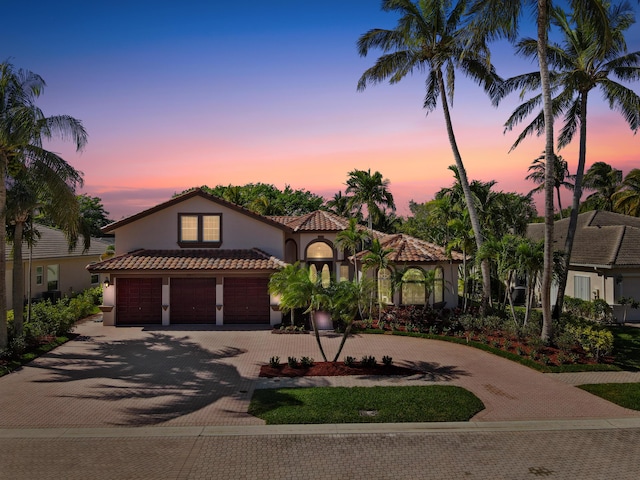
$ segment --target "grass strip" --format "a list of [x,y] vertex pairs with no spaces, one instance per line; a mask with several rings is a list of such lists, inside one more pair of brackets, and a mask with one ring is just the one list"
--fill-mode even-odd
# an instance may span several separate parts
[[16,359],[10,359],[6,364],[0,365],[0,377],[6,375],[37,358],[40,356],[69,341],[69,337],[65,336],[60,336],[48,343],[41,345],[22,354]]
[[262,419],[269,425],[284,424],[378,423],[415,422],[436,422],[467,421],[484,408],[484,404],[474,394],[460,387],[447,385],[432,385],[428,386],[329,387],[267,389],[255,391],[249,407],[249,413]]
[[606,383],[602,384],[592,384],[580,385],[579,388],[591,393],[611,402],[626,408],[636,410],[640,410],[640,383]]

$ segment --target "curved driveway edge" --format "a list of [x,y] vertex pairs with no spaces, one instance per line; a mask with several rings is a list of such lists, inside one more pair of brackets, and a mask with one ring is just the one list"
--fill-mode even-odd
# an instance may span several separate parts
[[[258,377],[259,367],[275,354],[282,358],[308,356],[320,358],[313,335],[272,335],[269,331],[220,328],[137,328],[103,327],[101,323],[90,321],[78,325],[79,337],[17,371],[0,379],[0,428],[10,429],[19,428],[171,427],[254,426],[264,423],[246,412],[254,389],[282,386],[292,383],[311,385],[394,385],[443,383],[461,386],[473,392],[484,402],[486,408],[472,419],[475,423],[494,422],[640,418],[640,412],[627,410],[565,383],[558,379],[482,351],[448,342],[387,335],[357,335],[349,339],[342,354],[360,358],[365,355],[392,356],[395,363],[420,369],[424,374],[405,378],[322,377],[287,380],[262,379]],[[323,340],[328,356],[333,356],[340,340],[339,335],[325,334]]]

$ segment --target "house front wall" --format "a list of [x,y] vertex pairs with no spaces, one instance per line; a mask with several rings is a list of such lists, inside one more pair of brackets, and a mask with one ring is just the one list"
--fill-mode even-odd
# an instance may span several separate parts
[[[446,262],[434,264],[421,264],[417,263],[397,265],[391,267],[395,272],[402,273],[411,268],[417,268],[425,271],[434,269],[438,267],[443,268],[444,290],[444,299],[446,308],[455,308],[458,304],[458,265]],[[403,301],[400,287],[393,292],[393,304],[398,305],[403,305]],[[428,300],[429,304],[433,304],[435,299],[432,292]],[[369,271],[366,275],[370,278],[375,278],[376,273]]]
[[[85,257],[66,258],[34,259],[31,265],[31,276],[29,272],[29,262],[23,262],[25,301],[29,293],[29,280],[31,284],[31,298],[36,299],[42,298],[50,289],[59,292],[61,296],[66,296],[97,286],[100,280],[98,276],[92,276],[86,269],[87,264],[99,260],[99,257]],[[13,284],[13,262],[8,261],[5,276],[7,288],[7,308],[11,309],[14,307],[12,298]],[[48,282],[55,281],[54,275],[57,269],[57,288]],[[38,275],[41,270],[42,276]]]
[[179,249],[178,240],[178,215],[182,213],[192,213],[221,214],[221,245],[217,248],[226,249],[245,249],[258,248],[279,258],[284,258],[284,231],[279,228],[237,211],[201,197],[196,196],[165,208],[117,228],[114,232],[117,238],[116,247],[116,254],[122,254],[140,249],[157,250],[172,250]]

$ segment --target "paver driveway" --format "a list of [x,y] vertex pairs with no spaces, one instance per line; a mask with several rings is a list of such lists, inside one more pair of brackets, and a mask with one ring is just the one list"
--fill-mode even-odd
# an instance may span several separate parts
[[[312,356],[318,359],[319,353],[313,335],[273,335],[267,330],[226,329],[221,327],[199,328],[125,328],[105,327],[95,321],[87,321],[78,326],[79,337],[18,371],[0,378],[0,428],[151,426],[261,425],[262,421],[247,414],[248,403],[254,389],[283,385],[343,385],[448,383],[464,387],[475,393],[487,407],[473,419],[481,422],[490,421],[639,417],[640,413],[619,407],[554,378],[479,350],[445,342],[385,335],[359,335],[348,340],[343,353],[359,358],[365,355],[391,355],[396,363],[419,368],[427,373],[413,377],[388,379],[351,377],[280,380],[258,378],[259,366],[276,354],[283,360],[290,356]],[[329,357],[336,351],[340,338],[336,334],[322,337]]]

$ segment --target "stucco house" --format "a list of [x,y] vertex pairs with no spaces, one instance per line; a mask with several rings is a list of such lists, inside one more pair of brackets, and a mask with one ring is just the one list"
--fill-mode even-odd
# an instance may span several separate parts
[[[26,243],[23,243],[22,258],[25,284],[24,293],[36,299],[48,296],[53,299],[99,285],[98,275],[87,272],[87,263],[98,262],[110,243],[92,237],[90,248],[84,252],[82,239],[74,249],[69,250],[67,239],[62,231],[42,225],[34,225],[41,236],[31,250]],[[12,245],[7,242],[6,251],[6,271],[5,275],[7,290],[7,306],[10,310],[13,306],[12,297],[13,285],[13,258]],[[29,291],[29,281],[31,281],[31,288]]]
[[[640,301],[640,218],[604,211],[592,211],[579,214],[565,295],[586,300],[603,299],[613,306],[616,317],[622,321],[624,307],[618,304],[622,297],[630,297]],[[554,245],[557,250],[563,250],[568,228],[569,218],[555,222],[554,233]],[[528,228],[528,237],[539,241],[544,235],[544,224],[531,224]],[[626,317],[627,321],[640,321],[640,310],[629,309]],[[552,293],[552,298],[556,298],[557,286]]]
[[[322,210],[299,216],[269,217],[257,214],[196,188],[154,207],[104,227],[103,232],[115,234],[115,257],[87,266],[104,284],[103,321],[105,325],[176,324],[276,324],[282,321],[278,300],[268,294],[268,282],[270,275],[289,263],[301,261],[321,276],[342,280],[354,278],[353,266],[346,253],[334,245],[337,234],[348,226],[349,220]],[[444,287],[437,290],[437,300],[457,305],[457,267],[461,260],[460,255],[447,256],[443,248],[403,235],[387,235],[375,232],[382,243],[397,247],[394,269],[409,270],[415,282],[392,298],[389,291],[389,302],[425,302],[424,285],[419,283],[419,277],[425,269],[438,269],[438,282]],[[391,272],[378,272],[383,279]],[[420,300],[420,287],[424,291]]]

